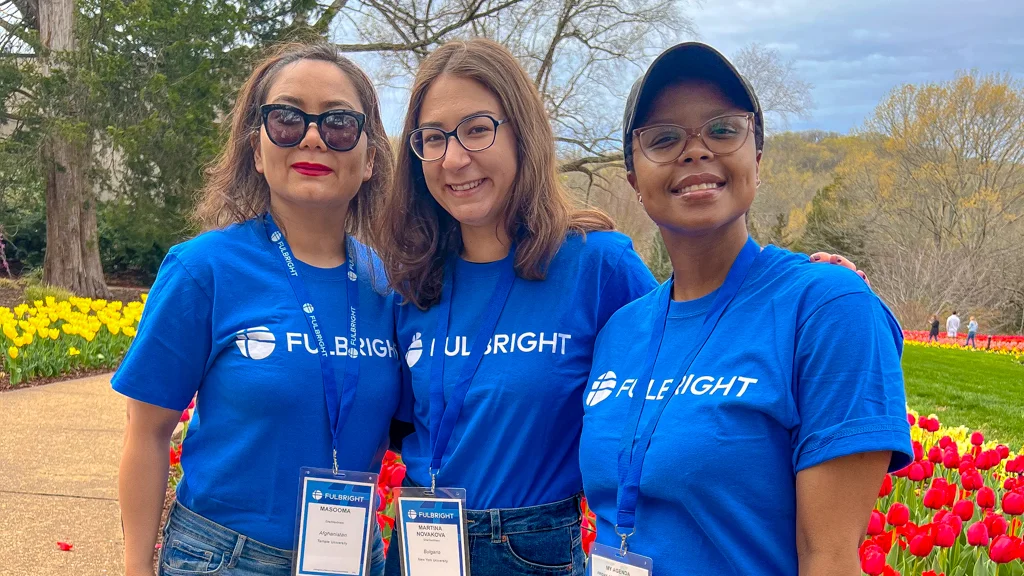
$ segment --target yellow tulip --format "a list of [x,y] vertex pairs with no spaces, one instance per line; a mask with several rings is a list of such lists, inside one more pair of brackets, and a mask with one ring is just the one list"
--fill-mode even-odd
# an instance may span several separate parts
[[42,308],[44,305],[43,301],[41,300],[35,300],[33,303],[36,308]]
[[28,333],[23,336],[23,340],[24,340],[26,346],[31,344],[33,341],[33,335],[32,333]]
[[54,297],[52,296],[47,296],[45,299],[47,305],[50,306],[54,306],[56,301]]
[[49,336],[51,340],[56,340],[58,339],[60,335],[60,331],[57,329],[50,329],[49,332]]
[[12,324],[3,324],[3,332],[6,337],[13,340],[19,336],[18,331],[17,333],[16,325]]
[[107,304],[107,300],[99,299],[92,302],[91,305],[92,310],[97,311],[97,312],[103,310]]
[[14,308],[14,312],[17,317],[23,316],[27,311],[29,307],[25,304],[22,304]]
[[145,303],[146,302],[148,297],[148,293],[144,293],[140,295],[140,298],[141,302]]
[[82,334],[82,335],[87,341],[91,343],[94,340],[95,336],[95,332],[89,331]]
[[122,331],[125,335],[132,338],[136,336],[136,329],[133,327],[125,327]]
[[15,359],[19,356],[19,351],[17,347],[12,346],[8,349],[8,353],[11,358],[11,359]]
[[111,323],[106,325],[109,332],[113,335],[117,335],[120,331],[120,326],[114,323]]
[[74,347],[70,347],[68,352],[69,356],[75,356],[80,354],[80,351]]

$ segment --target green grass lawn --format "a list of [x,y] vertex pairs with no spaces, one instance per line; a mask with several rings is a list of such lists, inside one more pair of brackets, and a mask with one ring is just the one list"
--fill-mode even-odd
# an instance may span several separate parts
[[1015,453],[1024,443],[1024,367],[1007,356],[912,346],[905,346],[903,364],[909,406],[924,416],[935,412],[943,426],[963,426],[984,432],[987,439],[1007,444]]

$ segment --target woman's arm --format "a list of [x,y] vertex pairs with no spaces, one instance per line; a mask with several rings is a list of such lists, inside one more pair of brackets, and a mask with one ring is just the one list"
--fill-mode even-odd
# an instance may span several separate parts
[[182,413],[128,398],[127,422],[123,452],[119,470],[118,488],[124,534],[126,576],[153,575],[153,553],[159,528],[168,481],[170,439]]
[[858,550],[866,532],[868,522],[891,457],[891,451],[876,451],[840,457],[800,471],[796,477],[797,522],[796,531],[800,576],[861,576]]

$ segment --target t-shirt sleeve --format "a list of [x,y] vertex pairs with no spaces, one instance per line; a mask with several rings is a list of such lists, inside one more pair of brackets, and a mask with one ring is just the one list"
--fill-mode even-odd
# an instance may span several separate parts
[[200,386],[211,354],[212,344],[212,302],[200,286],[174,254],[169,254],[163,262],[147,299],[135,338],[112,381],[113,390],[133,399],[172,410],[184,410]]
[[598,309],[597,328],[601,329],[610,317],[614,313],[623,306],[652,291],[658,284],[652,273],[629,243],[609,269],[601,291]]
[[[411,373],[405,358],[406,351],[398,345],[400,390],[399,402],[393,419],[409,423],[413,422],[414,408],[414,402],[412,386],[412,378]],[[398,297],[395,296],[393,308],[396,327],[398,322]],[[397,343],[400,341],[396,333],[393,340]]]
[[[793,464],[796,472],[839,457],[874,451],[893,451],[889,471],[901,469],[913,459],[900,357],[902,350],[902,335],[899,325],[876,296],[866,291],[839,296],[825,303],[812,313],[798,330],[795,361],[796,377],[794,395],[800,422],[793,433]],[[854,331],[849,328],[850,319],[858,319],[859,328]]]

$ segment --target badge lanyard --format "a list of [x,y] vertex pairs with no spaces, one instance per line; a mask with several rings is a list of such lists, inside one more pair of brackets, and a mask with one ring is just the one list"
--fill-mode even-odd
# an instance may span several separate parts
[[[620,554],[625,554],[627,550],[626,540],[635,533],[635,519],[642,468],[655,428],[670,400],[671,396],[657,406],[634,447],[634,442],[645,400],[646,394],[640,393],[633,396],[619,448],[618,469],[617,515],[615,529],[621,540]],[[733,263],[725,280],[706,315],[701,329],[690,352],[681,362],[682,370],[675,373],[685,373],[706,343],[726,309],[738,292],[761,250],[756,242],[749,237]],[[672,281],[664,283],[657,293],[657,305],[650,325],[653,330],[641,379],[636,381],[642,386],[650,381],[659,354],[665,331],[672,286]]]
[[343,390],[339,399],[334,367],[324,339],[320,321],[315,312],[315,308],[297,269],[289,244],[270,214],[266,213],[264,219],[269,239],[278,247],[287,272],[287,277],[310,330],[317,342],[318,354],[332,435],[333,473],[339,474],[337,457],[339,438],[354,403],[359,377],[358,343],[356,330],[359,294],[353,241],[345,237],[347,268],[346,294],[349,307],[349,331]]
[[440,470],[441,464],[471,383],[495,329],[500,315],[510,294],[515,278],[515,255],[516,247],[513,243],[507,256],[503,259],[499,279],[481,318],[478,331],[472,342],[471,350],[446,406],[444,395],[444,370],[446,342],[452,304],[454,277],[454,262],[446,262],[435,333],[434,346],[440,345],[440,352],[432,358],[430,396],[430,441],[432,448],[430,468],[432,492],[436,487],[436,477]]

